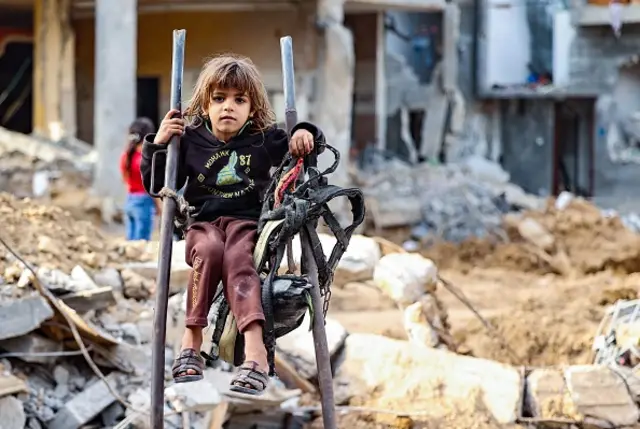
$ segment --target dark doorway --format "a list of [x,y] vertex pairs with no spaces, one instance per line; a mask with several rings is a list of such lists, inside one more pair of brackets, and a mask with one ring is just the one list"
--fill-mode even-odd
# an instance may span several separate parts
[[160,79],[157,77],[139,77],[137,80],[137,117],[146,117],[152,120],[155,127],[159,127],[159,93]]
[[0,126],[26,134],[31,133],[33,125],[32,105],[33,101],[32,87],[33,75],[33,44],[26,42],[12,42],[7,44],[4,52],[0,57]]
[[555,103],[554,172],[553,183],[553,191],[555,195],[563,191],[568,191],[578,196],[589,197],[593,195],[593,172],[594,168],[593,145],[593,113],[594,103],[590,100],[568,100],[561,102]]

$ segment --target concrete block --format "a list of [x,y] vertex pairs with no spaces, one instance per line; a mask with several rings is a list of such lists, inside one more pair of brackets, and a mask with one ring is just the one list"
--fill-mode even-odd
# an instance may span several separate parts
[[[301,376],[311,379],[317,376],[317,367],[315,357],[315,350],[312,332],[309,330],[310,324],[310,317],[308,312],[301,325],[295,330],[279,339],[277,343],[277,351],[282,352],[288,362],[294,366]],[[325,326],[326,330],[329,352],[332,357],[339,351],[344,344],[348,334],[345,328],[339,322],[327,317]]]
[[[97,381],[72,399],[55,415],[52,421],[48,423],[48,429],[77,429],[85,424],[97,416],[107,407],[116,400],[102,381]],[[120,373],[115,372],[106,377],[106,379],[112,387],[116,387]]]
[[565,383],[563,372],[559,369],[535,369],[527,378],[527,388],[525,402],[533,417],[546,419],[547,418],[562,418],[579,419],[576,409]]
[[517,369],[511,366],[488,360],[458,355],[442,350],[418,347],[406,341],[395,340],[377,335],[363,334],[352,334],[346,339],[344,360],[335,377],[366,387],[366,396],[370,398],[370,392],[376,391],[376,398],[372,401],[368,398],[368,405],[372,407],[384,406],[390,403],[406,405],[402,407],[402,412],[427,411],[432,418],[444,418],[448,409],[464,408],[469,406],[470,401],[477,401],[501,424],[510,424],[516,421],[520,404],[523,381]]
[[172,405],[175,410],[179,412],[205,412],[213,409],[223,401],[219,391],[216,388],[209,380],[204,379],[191,383],[173,384],[165,389],[165,396]]
[[61,299],[70,307],[80,313],[85,313],[91,310],[101,310],[109,308],[111,306],[116,305],[117,302],[112,288],[107,286],[89,290],[85,290],[63,296]]
[[22,429],[26,427],[26,417],[22,402],[13,396],[8,396],[0,399],[0,429]]
[[37,334],[31,334],[23,336],[0,341],[0,347],[10,353],[23,354],[25,355],[16,357],[26,362],[45,364],[51,363],[55,361],[57,357],[51,356],[43,356],[33,355],[33,353],[52,353],[61,352],[63,349],[63,344]]
[[[171,269],[170,282],[169,286],[170,290],[170,294],[175,294],[185,289],[187,285],[191,269],[184,261],[178,260],[179,261],[172,260]],[[157,261],[151,261],[149,262],[131,263],[123,265],[123,268],[131,271],[145,278],[150,279],[155,281],[157,277],[158,265]]]
[[602,427],[613,427],[630,426],[636,424],[640,418],[640,414],[636,405],[628,390],[623,378],[619,376],[610,369],[604,366],[585,365],[569,367],[565,372],[565,377],[569,391],[579,413],[588,417],[589,421]]
[[18,300],[13,300],[0,303],[0,340],[22,336],[36,329],[45,321],[53,317],[54,313],[52,309],[44,297],[38,294]]

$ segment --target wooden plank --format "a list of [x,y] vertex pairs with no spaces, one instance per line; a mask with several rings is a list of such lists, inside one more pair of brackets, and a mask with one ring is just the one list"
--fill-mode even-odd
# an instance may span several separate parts
[[229,406],[229,402],[223,402],[216,407],[211,413],[211,418],[210,423],[208,429],[222,429],[224,424],[227,419],[227,413]]
[[0,373],[0,398],[6,396],[24,392],[29,391],[25,382],[19,378],[3,370]]

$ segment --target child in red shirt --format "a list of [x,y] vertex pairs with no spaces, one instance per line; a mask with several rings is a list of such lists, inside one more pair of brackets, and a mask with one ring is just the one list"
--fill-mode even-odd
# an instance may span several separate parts
[[120,168],[124,182],[127,187],[127,197],[124,210],[125,214],[126,240],[150,240],[152,232],[156,205],[154,200],[144,189],[140,167],[142,157],[141,150],[142,144],[146,135],[154,132],[153,122],[147,118],[138,118],[129,126],[129,143],[127,149],[120,158]]

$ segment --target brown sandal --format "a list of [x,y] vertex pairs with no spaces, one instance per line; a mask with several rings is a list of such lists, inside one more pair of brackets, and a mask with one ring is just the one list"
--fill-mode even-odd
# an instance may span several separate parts
[[233,391],[251,395],[258,395],[262,394],[268,385],[269,379],[267,374],[259,369],[258,363],[251,361],[247,361],[240,367],[238,372],[232,380],[230,390]]
[[[172,369],[172,374],[175,382],[178,383],[198,381],[203,379],[204,363],[202,359],[197,353],[195,349],[188,348],[181,351],[179,355],[175,360]],[[195,374],[188,374],[189,369],[195,372]]]

